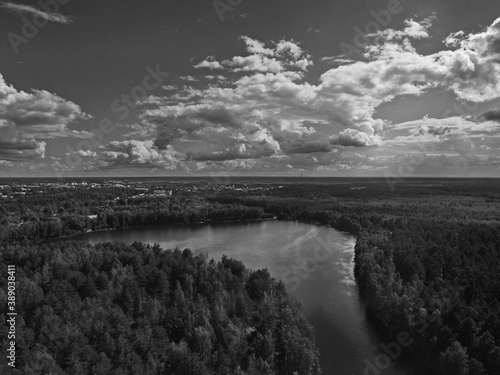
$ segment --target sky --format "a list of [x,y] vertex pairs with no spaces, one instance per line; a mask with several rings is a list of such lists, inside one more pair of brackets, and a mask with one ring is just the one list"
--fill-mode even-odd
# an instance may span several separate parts
[[146,0],[141,2],[125,0],[27,0],[23,1],[0,1],[0,176],[66,177],[77,176],[303,176],[341,177],[380,176],[397,179],[413,177],[500,177],[500,3],[496,0],[279,0]]

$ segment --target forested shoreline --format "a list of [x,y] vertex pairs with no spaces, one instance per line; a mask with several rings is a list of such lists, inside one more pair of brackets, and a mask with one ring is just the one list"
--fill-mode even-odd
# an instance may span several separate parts
[[[12,245],[1,248],[1,264],[16,264],[18,308],[17,368],[8,372],[15,374],[183,374],[197,375],[216,374],[321,374],[312,329],[304,317],[299,304],[288,297],[284,284],[271,278],[267,270],[249,271],[241,262],[224,257],[221,261],[208,260],[204,255],[193,255],[190,250],[164,250],[159,247],[142,244],[103,243],[95,245],[74,241],[64,241],[40,245]],[[0,295],[2,315],[6,314],[7,297],[2,284]],[[7,327],[2,325],[0,335],[7,337]]]
[[31,243],[46,239],[57,239],[83,233],[89,231],[94,231],[165,224],[247,220],[264,219],[269,219],[273,217],[262,209],[240,205],[226,205],[208,202],[202,198],[191,198],[184,196],[168,199],[160,197],[152,197],[136,199],[129,199],[125,198],[115,199],[117,195],[124,194],[120,191],[107,191],[94,193],[83,191],[66,192],[49,196],[42,196],[24,197],[15,201],[8,201],[0,206],[0,241],[8,243]]
[[355,253],[355,274],[370,314],[387,338],[395,339],[400,332],[409,332],[413,343],[407,349],[410,354],[424,363],[430,373],[456,375],[500,374],[500,274],[500,228],[499,195],[495,191],[495,181],[484,187],[476,186],[472,183],[456,185],[452,182],[445,186],[433,189],[426,188],[401,190],[391,195],[369,192],[328,191],[326,187],[311,189],[291,186],[277,197],[228,196],[213,198],[216,202],[245,204],[254,207],[261,207],[283,219],[313,221],[355,234],[357,238]]
[[[55,238],[94,229],[120,228],[141,225],[204,221],[251,219],[275,217],[281,220],[299,220],[327,225],[356,235],[355,272],[370,314],[388,338],[396,337],[400,332],[409,332],[414,343],[406,349],[410,354],[426,364],[430,373],[468,375],[500,374],[500,308],[498,291],[500,287],[500,199],[499,181],[426,181],[398,185],[395,190],[389,189],[384,181],[368,182],[363,186],[348,184],[287,184],[278,188],[245,192],[235,189],[218,193],[199,193],[196,198],[188,195],[166,199],[152,198],[142,200],[113,199],[117,192],[91,196],[82,191],[80,199],[65,192],[65,198],[55,197],[49,202],[22,202],[0,211],[0,238],[13,244],[27,243],[40,238]],[[94,220],[89,215],[98,215]]]

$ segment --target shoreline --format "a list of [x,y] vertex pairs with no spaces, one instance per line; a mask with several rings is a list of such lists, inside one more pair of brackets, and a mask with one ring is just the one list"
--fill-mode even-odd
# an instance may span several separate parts
[[225,224],[235,223],[250,222],[271,221],[278,220],[276,216],[270,218],[246,219],[222,220],[207,220],[203,221],[183,222],[152,224],[136,226],[129,226],[118,228],[112,228],[100,229],[94,230],[90,229],[83,232],[67,235],[54,238],[45,238],[40,241],[40,243],[50,242],[54,241],[63,240],[73,239],[75,237],[93,233],[106,232],[110,232],[119,230],[136,229],[164,226],[167,225],[175,225],[186,226],[190,225],[213,224]]

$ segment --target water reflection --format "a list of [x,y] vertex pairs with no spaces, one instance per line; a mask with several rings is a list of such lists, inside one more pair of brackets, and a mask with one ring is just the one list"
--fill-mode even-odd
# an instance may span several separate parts
[[[80,238],[93,242],[112,241],[116,240],[128,242],[140,241],[152,244],[157,243],[163,248],[191,248],[195,253],[204,252],[217,260],[226,255],[240,260],[249,268],[256,269],[267,268],[274,277],[285,282],[289,291],[301,302],[304,312],[314,328],[318,346],[321,354],[320,360],[324,375],[341,374],[339,375],[363,374],[366,366],[365,360],[373,361],[381,351],[380,344],[382,340],[373,327],[367,320],[363,303],[359,297],[359,292],[354,276],[354,250],[355,240],[351,235],[339,232],[331,228],[295,222],[267,221],[246,223],[161,226],[84,234]],[[399,360],[402,369],[397,370],[392,366],[382,371],[377,375],[401,375],[412,366]]]

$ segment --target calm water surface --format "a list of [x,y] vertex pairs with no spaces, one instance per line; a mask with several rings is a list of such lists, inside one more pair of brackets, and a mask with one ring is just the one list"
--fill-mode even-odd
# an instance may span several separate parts
[[368,370],[366,360],[374,364],[377,356],[383,353],[380,344],[383,340],[368,321],[353,274],[355,237],[326,227],[287,221],[265,221],[261,222],[162,226],[90,233],[78,237],[93,243],[105,241],[123,241],[129,243],[137,241],[153,244],[158,243],[163,249],[190,248],[194,253],[204,252],[217,261],[224,255],[240,260],[249,268],[256,269],[267,268],[273,277],[284,281],[290,293],[299,300],[308,319],[315,329],[316,340],[321,353],[320,360],[324,375],[403,375],[414,373],[409,369],[415,366],[400,359],[378,372]]

